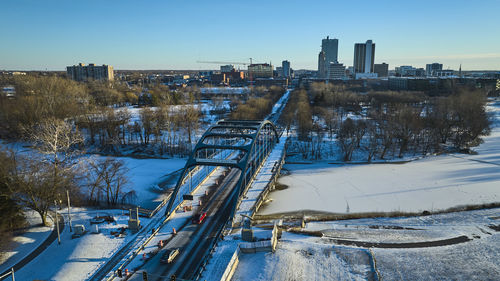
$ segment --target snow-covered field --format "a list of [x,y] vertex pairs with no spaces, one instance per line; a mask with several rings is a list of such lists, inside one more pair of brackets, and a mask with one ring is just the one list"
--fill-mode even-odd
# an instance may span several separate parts
[[275,253],[267,253],[261,252],[253,254],[240,254],[240,263],[232,279],[241,281],[252,280],[315,280],[320,281],[325,280],[366,280],[370,273],[369,262],[369,257],[366,252],[360,249],[341,247],[332,247],[332,245],[324,244],[315,242],[316,239],[305,236],[284,233],[282,238]]
[[500,272],[500,235],[496,234],[487,238],[474,240],[467,243],[433,248],[407,249],[374,249],[377,265],[383,280],[479,280],[483,281],[488,280],[499,280]]
[[[497,280],[500,275],[500,232],[494,229],[500,227],[500,208],[492,209],[452,213],[419,217],[399,218],[379,218],[323,222],[308,222],[304,230],[324,233],[322,237],[301,235],[284,232],[275,253],[241,254],[239,265],[232,280],[373,280],[374,275],[378,273],[382,280]],[[344,246],[336,243],[334,239],[345,239],[353,241],[388,243],[403,243],[426,242],[446,239],[465,235],[470,241],[437,247],[403,248],[373,248],[369,249],[353,246]]]
[[340,213],[376,212],[374,211],[387,212],[396,211],[419,212],[425,210],[434,211],[462,205],[500,202],[500,102],[487,107],[494,116],[494,122],[491,135],[484,138],[484,143],[475,149],[477,155],[454,154],[430,157],[404,164],[391,164],[333,165],[323,162],[308,164],[294,164],[284,165],[291,173],[281,178],[280,183],[290,186],[288,189],[273,192],[269,195],[274,201],[261,209],[259,214],[267,214],[307,210],[313,210]]
[[124,191],[127,192],[132,190],[136,192],[137,198],[136,204],[142,207],[155,209],[159,201],[163,200],[165,195],[159,194],[156,186],[159,182],[160,178],[184,167],[186,159],[182,158],[162,159],[139,159],[127,157],[118,157],[117,159],[124,161],[126,167],[129,171],[126,175],[129,181],[127,186]]
[[[332,222],[312,222],[307,224],[306,229],[325,232],[325,238],[319,239],[327,240],[331,237],[362,241],[393,243],[433,241],[466,235],[471,241],[446,246],[422,248],[408,248],[394,249],[372,248],[378,269],[383,280],[497,280],[500,275],[500,232],[491,228],[500,226],[500,209],[491,209],[417,217],[401,218],[384,218],[351,220]],[[403,227],[408,229],[397,229],[393,227]]]

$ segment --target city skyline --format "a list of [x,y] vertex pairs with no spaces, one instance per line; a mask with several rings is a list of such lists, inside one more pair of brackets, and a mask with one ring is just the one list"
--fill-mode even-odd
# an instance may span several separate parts
[[11,70],[55,70],[64,71],[66,66],[81,62],[113,65],[115,69],[218,69],[219,65],[202,64],[195,62],[200,60],[219,61],[247,61],[251,57],[257,62],[271,62],[276,66],[283,60],[289,60],[293,69],[317,69],[317,58],[322,38],[338,38],[338,61],[347,66],[353,66],[354,44],[372,39],[377,45],[376,63],[388,62],[390,69],[402,65],[421,67],[434,62],[443,63],[443,69],[458,69],[461,63],[463,70],[500,70],[500,38],[495,36],[500,25],[494,14],[500,7],[500,1],[483,1],[481,5],[466,1],[421,1],[417,3],[405,3],[390,1],[374,4],[366,0],[356,4],[315,1],[305,6],[304,2],[260,1],[249,3],[225,3],[221,1],[190,3],[175,1],[167,3],[152,1],[146,5],[128,1],[77,1],[69,3],[62,1],[43,2],[33,1],[18,1],[0,4],[0,29],[4,44],[0,44],[0,69]]

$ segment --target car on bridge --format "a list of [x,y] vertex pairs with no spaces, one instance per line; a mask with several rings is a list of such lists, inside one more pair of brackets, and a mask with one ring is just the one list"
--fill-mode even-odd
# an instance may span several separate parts
[[179,253],[179,249],[177,248],[173,249],[170,249],[165,252],[160,260],[161,263],[171,263]]
[[202,213],[195,214],[192,219],[192,223],[197,224],[201,224],[205,218],[207,214],[206,212],[202,212]]

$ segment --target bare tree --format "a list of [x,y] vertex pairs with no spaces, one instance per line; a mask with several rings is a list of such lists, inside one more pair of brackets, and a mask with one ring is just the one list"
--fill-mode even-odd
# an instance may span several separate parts
[[33,158],[19,157],[16,178],[16,184],[12,191],[15,197],[15,200],[25,207],[37,212],[41,216],[42,224],[48,226],[47,216],[51,206],[53,206],[54,200],[58,200],[60,198],[59,194],[63,191],[63,185],[68,183],[69,178],[65,177],[62,173],[58,173],[58,178],[54,180],[54,174],[52,173],[50,165],[46,162],[35,160]]
[[150,140],[150,136],[153,134],[154,126],[153,121],[154,123],[154,112],[149,107],[145,107],[140,110],[140,119],[141,121],[144,134],[144,145],[148,145]]
[[343,158],[344,161],[350,161],[352,157],[352,154],[356,146],[356,126],[355,121],[348,117],[342,124],[339,131],[337,138],[341,149],[344,155]]
[[89,196],[89,200],[96,203],[105,200],[108,205],[112,206],[118,204],[120,197],[124,195],[124,188],[128,182],[126,175],[128,171],[123,161],[107,157],[96,161],[92,161],[89,163],[90,167],[88,175]]
[[[10,151],[6,151],[0,150],[0,212],[2,215],[2,220],[0,220],[0,243],[2,243],[3,233],[14,230],[14,228],[19,227],[24,222],[24,218],[22,209],[16,201],[13,195],[13,190],[15,189],[16,179],[15,175],[16,173],[17,165],[14,153]],[[2,149],[4,148],[0,145]]]
[[479,137],[487,135],[490,133],[489,121],[485,109],[486,98],[485,94],[474,91],[463,91],[457,95],[453,95],[450,97],[453,109],[452,116],[454,126],[453,137],[453,143],[455,148],[468,150],[471,147],[479,145],[484,141]]
[[180,116],[179,123],[180,124],[185,128],[188,136],[188,143],[191,147],[192,141],[192,134],[197,128],[198,130],[200,113],[198,109],[193,106],[185,106]]
[[368,155],[367,156],[367,160],[369,163],[373,159],[377,152],[379,147],[378,142],[378,134],[377,129],[378,131],[377,125],[374,121],[370,120],[367,123],[367,140],[366,145],[365,147]]
[[37,149],[43,156],[39,158],[35,157],[24,157],[19,165],[16,189],[17,199],[27,207],[32,209],[40,214],[43,223],[47,225],[46,216],[50,207],[65,189],[72,189],[75,185],[75,179],[76,173],[75,166],[77,162],[75,157],[79,152],[74,148],[83,141],[78,131],[73,128],[69,123],[62,120],[54,119],[50,118],[28,131],[31,140]]

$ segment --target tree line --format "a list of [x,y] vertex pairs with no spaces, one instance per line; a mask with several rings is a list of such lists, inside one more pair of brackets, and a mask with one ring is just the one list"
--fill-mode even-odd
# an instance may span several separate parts
[[135,199],[135,194],[125,192],[127,184],[126,169],[123,161],[107,157],[91,158],[83,154],[79,148],[83,142],[83,138],[73,125],[66,121],[54,119],[47,119],[28,132],[33,151],[17,153],[4,147],[0,151],[0,160],[2,164],[0,170],[0,198],[2,211],[6,214],[5,219],[0,225],[0,231],[11,231],[23,224],[22,208],[28,208],[38,213],[43,225],[49,225],[48,219],[49,213],[55,206],[65,202],[66,192],[70,193],[73,205],[86,205],[93,204],[111,206],[119,204],[131,204]]
[[263,87],[259,87],[253,88],[249,95],[249,99],[245,101],[239,100],[234,100],[232,106],[233,109],[230,115],[230,119],[256,120],[260,120],[265,118],[269,114],[270,114],[274,105],[284,93],[284,89],[276,86],[272,86],[268,88]]
[[109,108],[92,111],[87,114],[75,118],[75,125],[83,131],[87,136],[85,143],[88,148],[109,154],[120,155],[123,150],[133,150],[136,154],[140,152],[155,155],[186,155],[191,149],[191,145],[193,141],[193,137],[200,124],[199,120],[201,115],[199,109],[191,105],[185,105],[175,108],[168,106],[160,106],[155,108],[145,107],[139,109],[138,118],[133,120],[131,112],[126,108],[117,109],[113,108]]
[[482,141],[481,137],[490,133],[488,116],[485,110],[486,94],[478,90],[466,87],[456,88],[454,92],[446,96],[429,96],[420,92],[395,92],[391,91],[360,93],[350,91],[341,85],[330,85],[316,82],[308,91],[300,90],[294,92],[281,120],[288,127],[293,124],[297,127],[299,140],[306,141],[301,144],[300,149],[304,156],[315,159],[322,158],[321,145],[327,133],[332,142],[334,135],[344,161],[350,161],[357,151],[366,155],[366,161],[391,157],[402,157],[407,153],[419,154],[438,153],[448,150],[468,152],[471,147],[479,145]]
[[[55,202],[61,203],[68,191],[74,204],[115,206],[119,204],[132,204],[137,199],[134,192],[127,192],[127,169],[123,161],[106,157],[90,157],[84,153],[95,152],[116,155],[121,151],[146,152],[156,155],[184,155],[189,152],[200,124],[201,113],[197,107],[190,105],[199,98],[195,88],[172,91],[162,85],[149,85],[150,89],[131,88],[123,84],[98,82],[80,83],[57,76],[28,76],[22,77],[0,77],[0,86],[13,85],[16,91],[15,97],[0,96],[0,136],[3,140],[24,141],[35,153],[16,153],[9,150],[5,144],[0,144],[0,208],[5,218],[0,224],[0,232],[7,230],[11,231],[23,225],[23,209],[28,208],[37,212],[45,225],[49,224],[48,216],[54,209]],[[260,119],[270,112],[274,103],[283,93],[282,88],[255,88],[252,93],[252,101],[243,102],[235,100],[231,101],[231,109],[244,111],[245,106],[258,109],[248,114],[235,113],[234,118]],[[135,115],[125,105],[141,105]],[[218,110],[222,108],[223,101],[217,99]]]
[[[38,213],[44,226],[49,224],[48,217],[55,204],[65,198],[66,190],[71,194],[73,204],[94,204],[110,206],[133,203],[137,196],[132,192],[126,192],[127,181],[126,174],[127,170],[123,161],[105,157],[89,158],[84,152],[102,152],[117,155],[122,148],[140,152],[150,150],[152,154],[186,154],[191,148],[201,115],[197,108],[189,104],[197,100],[196,89],[190,88],[172,91],[162,85],[149,85],[150,89],[141,89],[116,82],[91,81],[87,83],[79,83],[62,77],[28,75],[24,76],[0,76],[0,86],[15,86],[15,97],[0,94],[0,138],[5,141],[23,141],[37,153],[17,153],[10,151],[7,144],[0,144],[0,211],[3,215],[0,224],[0,236],[24,225],[23,208],[30,208]],[[125,105],[141,106],[136,120]]]
[[[47,119],[70,120],[84,133],[85,139],[84,145],[90,150],[96,152],[118,154],[121,147],[133,151],[174,155],[188,153],[193,135],[198,127],[201,114],[198,109],[190,104],[198,100],[200,92],[194,88],[190,88],[173,91],[161,84],[149,85],[149,89],[141,89],[118,82],[109,82],[91,81],[87,83],[80,83],[57,76],[38,76],[28,75],[23,77],[11,76],[0,76],[0,85],[14,85],[16,92],[15,97],[0,96],[0,138],[18,140],[25,138],[26,128],[32,128]],[[132,105],[141,107],[138,120],[132,120],[132,114],[123,106]],[[179,106],[180,110],[175,110],[173,106]],[[150,108],[156,106],[156,111]]]

